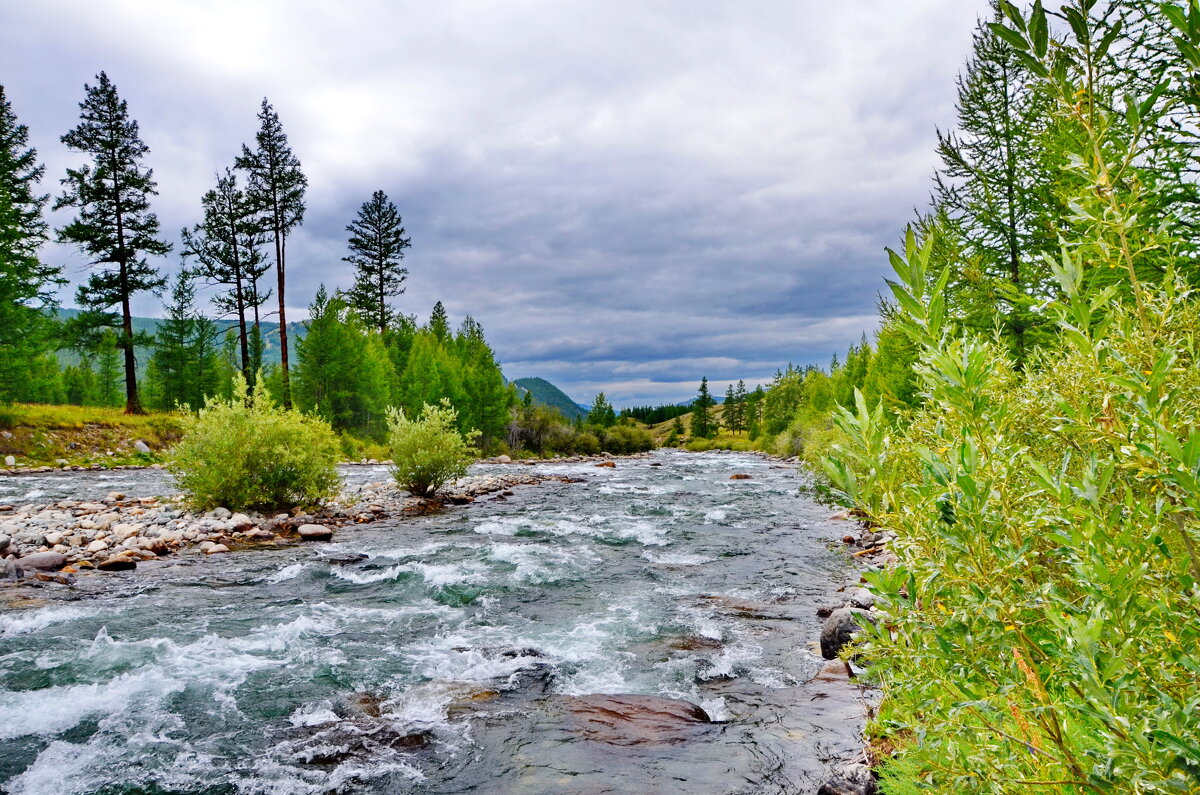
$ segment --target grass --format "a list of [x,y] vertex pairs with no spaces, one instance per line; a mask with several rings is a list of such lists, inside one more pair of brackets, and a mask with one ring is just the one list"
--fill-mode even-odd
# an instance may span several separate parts
[[[13,455],[19,466],[59,465],[60,460],[72,465],[100,464],[106,466],[155,463],[161,459],[180,437],[183,419],[176,412],[154,412],[144,415],[126,415],[120,408],[30,404],[8,404],[0,407],[0,457]],[[139,439],[152,449],[149,454],[139,453],[134,446]]]

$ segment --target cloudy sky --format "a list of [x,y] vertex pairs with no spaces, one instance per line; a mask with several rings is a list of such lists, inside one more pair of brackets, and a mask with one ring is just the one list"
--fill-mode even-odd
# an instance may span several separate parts
[[[397,304],[422,319],[440,298],[456,321],[468,312],[482,323],[508,377],[542,376],[585,403],[601,388],[618,404],[685,400],[705,374],[720,392],[730,380],[765,381],[784,363],[821,364],[875,327],[874,305],[887,264],[882,247],[895,244],[914,209],[927,204],[935,128],[953,124],[954,79],[969,52],[971,32],[987,0],[754,0],[738,3],[703,0],[464,0],[460,2],[241,0],[37,0],[0,9],[0,81],[48,167],[45,190],[54,192],[65,168],[81,161],[58,142],[76,121],[84,84],[105,69],[139,121],[161,193],[154,205],[169,237],[198,220],[199,198],[257,129],[256,111],[264,95],[274,104],[310,182],[306,223],[289,243],[289,320],[302,318],[318,284],[349,287],[344,228],[373,190],[382,189],[397,203],[411,237],[409,289]],[[78,283],[87,263],[73,251],[51,245],[45,254]],[[155,299],[143,295],[138,314],[162,314]],[[171,272],[180,265],[174,254],[160,264]]]

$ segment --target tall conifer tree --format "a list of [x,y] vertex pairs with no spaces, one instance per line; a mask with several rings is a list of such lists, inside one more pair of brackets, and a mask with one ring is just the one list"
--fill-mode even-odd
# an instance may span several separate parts
[[248,197],[259,216],[262,228],[273,241],[277,277],[276,290],[278,304],[282,389],[281,399],[285,407],[291,407],[286,309],[286,242],[288,234],[303,222],[307,179],[301,170],[300,161],[292,151],[277,114],[268,100],[264,97],[258,116],[260,128],[256,136],[256,150],[251,150],[244,144],[236,165],[248,174]]
[[712,423],[710,413],[713,402],[706,377],[704,377],[700,386],[697,398],[693,401],[691,421],[691,435],[695,438],[708,437],[712,429]]
[[357,217],[346,229],[351,235],[347,244],[352,254],[343,260],[356,266],[355,282],[348,294],[349,301],[368,325],[378,329],[381,335],[386,333],[397,313],[388,305],[388,299],[403,293],[408,270],[401,266],[405,250],[410,247],[410,238],[406,237],[401,217],[396,207],[382,190],[378,190],[360,207]]
[[45,167],[38,162],[36,150],[28,145],[28,127],[19,123],[2,86],[0,86],[0,401],[22,398],[21,387],[30,371],[29,364],[43,349],[45,315],[42,310],[54,305],[53,290],[62,283],[59,269],[42,263],[37,251],[48,236],[48,227],[41,214],[48,198],[37,191]]
[[247,315],[249,309],[257,309],[258,293],[251,287],[268,267],[262,248],[264,237],[245,193],[238,188],[236,174],[228,168],[217,179],[216,187],[205,193],[201,201],[205,219],[192,229],[183,231],[184,256],[196,259],[197,273],[209,282],[227,288],[212,299],[222,313],[233,314],[237,322],[241,372],[249,384],[253,384],[256,371],[252,366]]
[[[144,413],[138,392],[130,298],[139,291],[160,291],[166,282],[145,257],[166,255],[172,247],[159,239],[159,221],[150,209],[149,198],[157,193],[152,171],[141,163],[149,150],[140,137],[137,122],[129,117],[127,104],[104,72],[99,73],[95,87],[86,85],[80,124],[61,138],[71,150],[89,155],[93,162],[70,170],[62,181],[65,190],[55,203],[55,208],[78,207],[79,213],[73,221],[58,231],[59,241],[74,244],[90,257],[94,267],[99,268],[77,292],[76,300],[84,311],[75,319],[75,327],[86,336],[105,328],[121,329],[117,342],[124,354],[126,414]],[[120,315],[111,310],[119,305]]]

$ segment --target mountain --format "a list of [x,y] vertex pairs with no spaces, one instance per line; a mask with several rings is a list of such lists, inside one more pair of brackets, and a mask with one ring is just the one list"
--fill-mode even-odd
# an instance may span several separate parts
[[558,409],[565,418],[572,421],[580,419],[588,412],[573,401],[557,387],[542,378],[533,377],[518,379],[513,382],[521,391],[531,393],[535,402]]

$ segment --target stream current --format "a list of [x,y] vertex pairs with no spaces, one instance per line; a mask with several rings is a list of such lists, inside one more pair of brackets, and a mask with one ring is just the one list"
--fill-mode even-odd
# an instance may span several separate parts
[[[857,577],[837,545],[846,527],[800,493],[801,475],[764,459],[744,454],[660,452],[604,469],[585,464],[539,464],[531,470],[583,478],[583,483],[548,482],[436,514],[343,528],[331,543],[243,549],[210,558],[191,551],[147,563],[128,573],[79,575],[75,587],[40,587],[25,607],[0,609],[0,790],[15,793],[799,793],[814,793],[836,763],[860,749],[861,708],[808,682],[823,666],[813,647],[821,624],[814,611]],[[685,700],[701,706],[714,721],[685,736],[638,734],[614,743],[579,730],[563,705],[590,694],[637,694]],[[0,502],[95,498],[117,488],[135,496],[173,493],[168,474],[139,469],[101,480],[93,473],[0,477]],[[384,479],[384,468],[348,468],[350,483]],[[476,465],[472,473],[503,472],[503,466]]]

